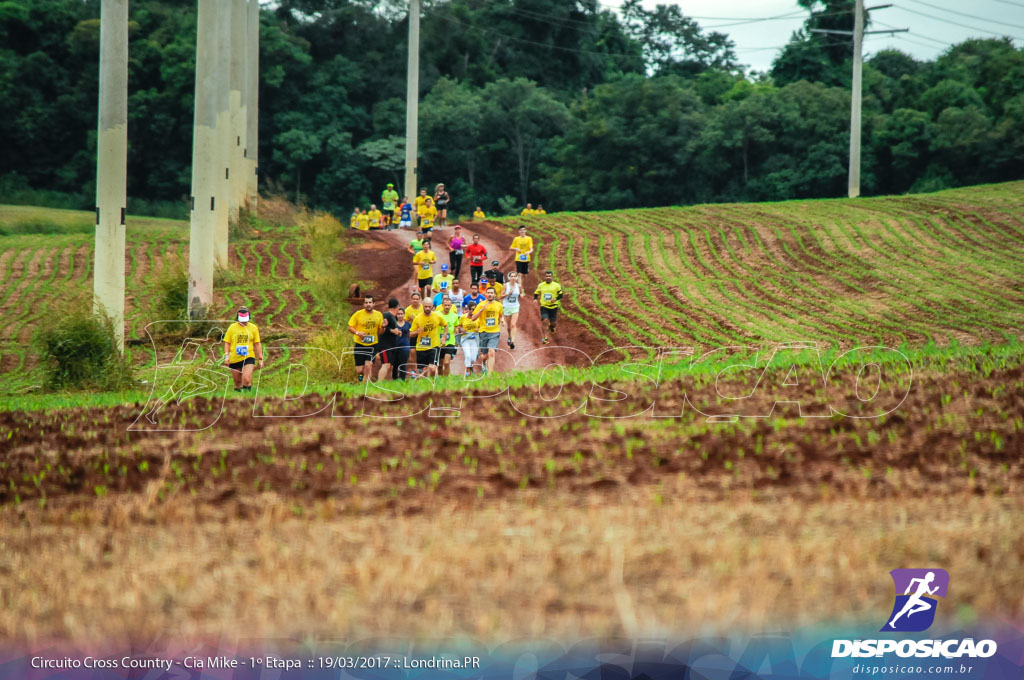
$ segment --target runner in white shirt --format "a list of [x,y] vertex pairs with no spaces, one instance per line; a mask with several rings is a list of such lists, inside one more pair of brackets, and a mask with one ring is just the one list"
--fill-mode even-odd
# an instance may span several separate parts
[[460,283],[460,279],[456,276],[452,282],[448,294],[452,301],[454,306],[457,310],[461,310],[465,296],[468,294],[466,290],[462,289]]
[[518,272],[512,271],[506,275],[501,299],[503,306],[503,319],[508,330],[507,341],[510,349],[514,349],[514,334],[516,330],[520,308],[520,299],[522,292]]

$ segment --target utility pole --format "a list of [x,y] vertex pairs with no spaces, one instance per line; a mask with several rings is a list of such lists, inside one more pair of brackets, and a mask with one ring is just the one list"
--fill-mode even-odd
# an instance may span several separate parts
[[216,141],[217,107],[217,51],[218,37],[215,5],[219,0],[199,0],[198,6],[192,174],[192,201],[190,219],[188,312],[190,319],[205,319],[213,298],[215,236],[217,225],[215,209],[220,158]]
[[229,263],[228,249],[229,231],[229,209],[231,186],[231,153],[234,147],[234,137],[232,133],[230,109],[230,61],[231,3],[224,0],[215,0],[216,16],[215,23],[217,38],[217,45],[215,63],[215,77],[217,97],[216,105],[217,115],[214,142],[214,153],[218,161],[216,180],[216,199],[213,204],[215,222],[214,243],[214,254],[216,265],[226,269]]
[[864,28],[864,15],[863,0],[856,0],[853,48],[853,64],[851,102],[849,167],[848,180],[848,198],[857,198],[860,194],[860,167],[861,145],[862,64],[863,58],[862,51]]
[[246,99],[247,113],[247,125],[245,155],[247,162],[247,174],[246,189],[248,209],[253,212],[257,211],[258,195],[258,104],[260,15],[259,0],[248,0],[247,19]]
[[408,51],[407,84],[406,146],[405,153],[405,195],[410,201],[414,200],[418,193],[417,185],[418,117],[420,4],[420,0],[409,0],[409,28]]
[[850,124],[850,141],[848,183],[848,197],[856,199],[860,194],[861,136],[862,129],[861,118],[862,92],[863,36],[867,34],[905,32],[910,29],[895,29],[864,32],[865,16],[867,11],[891,7],[891,4],[876,6],[864,9],[863,0],[855,0],[854,31],[846,31],[819,29],[810,29],[815,33],[835,34],[853,37],[853,57]]
[[126,166],[127,150],[128,15],[128,0],[101,0],[97,161],[96,220],[94,267],[94,305],[97,310],[103,310],[112,319],[118,350],[124,352]]

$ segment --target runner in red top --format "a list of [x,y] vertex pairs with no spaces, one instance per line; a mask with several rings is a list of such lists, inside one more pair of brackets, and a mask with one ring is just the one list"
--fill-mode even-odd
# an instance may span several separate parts
[[485,247],[478,242],[480,238],[478,234],[474,234],[472,244],[465,248],[465,253],[469,258],[472,283],[477,283],[483,274],[483,268],[487,255],[487,251]]

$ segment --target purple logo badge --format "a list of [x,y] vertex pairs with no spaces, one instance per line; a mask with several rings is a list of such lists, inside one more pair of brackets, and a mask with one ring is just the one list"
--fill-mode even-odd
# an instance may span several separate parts
[[933,624],[937,606],[937,597],[946,597],[950,576],[945,570],[936,568],[930,569],[893,569],[890,574],[894,582],[896,593],[894,606],[887,622],[880,631],[915,632],[924,631]]

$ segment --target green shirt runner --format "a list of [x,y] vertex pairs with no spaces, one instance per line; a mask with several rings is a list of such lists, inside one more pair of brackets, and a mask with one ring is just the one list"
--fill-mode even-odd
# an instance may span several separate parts
[[460,316],[454,304],[447,314],[445,314],[438,312],[444,318],[448,328],[449,337],[445,346],[456,346],[455,331]]
[[382,199],[383,209],[393,212],[399,198],[397,192],[393,189],[387,189],[382,192]]

